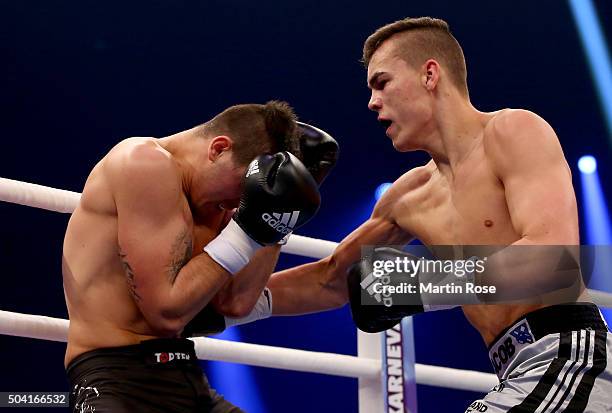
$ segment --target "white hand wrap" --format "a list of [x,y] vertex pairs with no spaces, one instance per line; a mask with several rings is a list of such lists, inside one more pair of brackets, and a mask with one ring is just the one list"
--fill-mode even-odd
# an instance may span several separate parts
[[220,234],[204,247],[204,251],[216,262],[233,275],[240,271],[247,264],[258,249],[262,248],[262,246],[249,237],[232,218]]

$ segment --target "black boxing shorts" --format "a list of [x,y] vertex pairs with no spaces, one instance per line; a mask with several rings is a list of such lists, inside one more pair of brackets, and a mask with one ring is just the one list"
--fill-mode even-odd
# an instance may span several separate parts
[[120,413],[155,412],[163,413],[180,412],[240,413],[244,412],[227,401],[210,387],[198,363],[192,341],[185,339],[153,339],[134,345],[93,350],[77,356],[67,367],[67,373],[70,384],[70,407],[72,412]]

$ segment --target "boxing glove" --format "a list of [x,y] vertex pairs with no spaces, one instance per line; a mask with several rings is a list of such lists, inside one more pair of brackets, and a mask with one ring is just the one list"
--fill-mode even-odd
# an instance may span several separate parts
[[300,135],[300,148],[303,162],[319,186],[322,183],[336,163],[338,158],[339,150],[339,146],[336,140],[326,132],[309,124],[297,122]]

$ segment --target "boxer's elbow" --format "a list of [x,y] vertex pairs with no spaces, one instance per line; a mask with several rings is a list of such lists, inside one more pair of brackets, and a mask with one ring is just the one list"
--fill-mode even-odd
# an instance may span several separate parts
[[348,297],[347,274],[346,265],[342,263],[339,256],[335,254],[322,260],[319,263],[324,269],[319,273],[323,275],[320,280],[319,285],[322,291],[323,296],[327,297],[327,301],[331,308],[338,308],[344,306],[348,301]]
[[249,297],[247,297],[240,295],[223,295],[219,294],[210,303],[216,311],[226,317],[233,318],[241,318],[247,316],[252,310],[256,302]]
[[187,323],[187,321],[182,318],[176,317],[168,317],[158,316],[156,317],[149,317],[147,321],[152,331],[155,336],[164,337],[174,337],[178,335]]
[[177,336],[189,321],[188,314],[183,314],[175,308],[163,307],[159,307],[147,311],[143,311],[146,320],[153,334],[160,337],[172,337]]
[[220,306],[217,310],[218,312],[226,317],[233,318],[240,318],[245,317],[250,314],[255,304],[253,304],[242,302],[236,300],[232,300],[227,302]]

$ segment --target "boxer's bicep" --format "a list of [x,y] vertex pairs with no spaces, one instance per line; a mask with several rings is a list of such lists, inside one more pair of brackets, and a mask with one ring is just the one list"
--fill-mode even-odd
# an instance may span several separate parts
[[489,158],[492,162],[495,171],[503,184],[509,212],[514,229],[523,239],[543,244],[572,244],[578,242],[577,208],[570,172],[557,137],[553,130],[545,121],[534,114],[524,111],[511,111],[505,118],[497,120],[492,137],[485,145]]
[[162,154],[151,152],[151,148],[145,148],[144,153],[132,153],[109,169],[117,211],[119,257],[124,268],[128,288],[144,314],[156,311],[155,307],[163,303],[179,271],[191,257],[192,249],[192,234],[183,216],[180,201],[181,187],[176,173],[167,159]]

